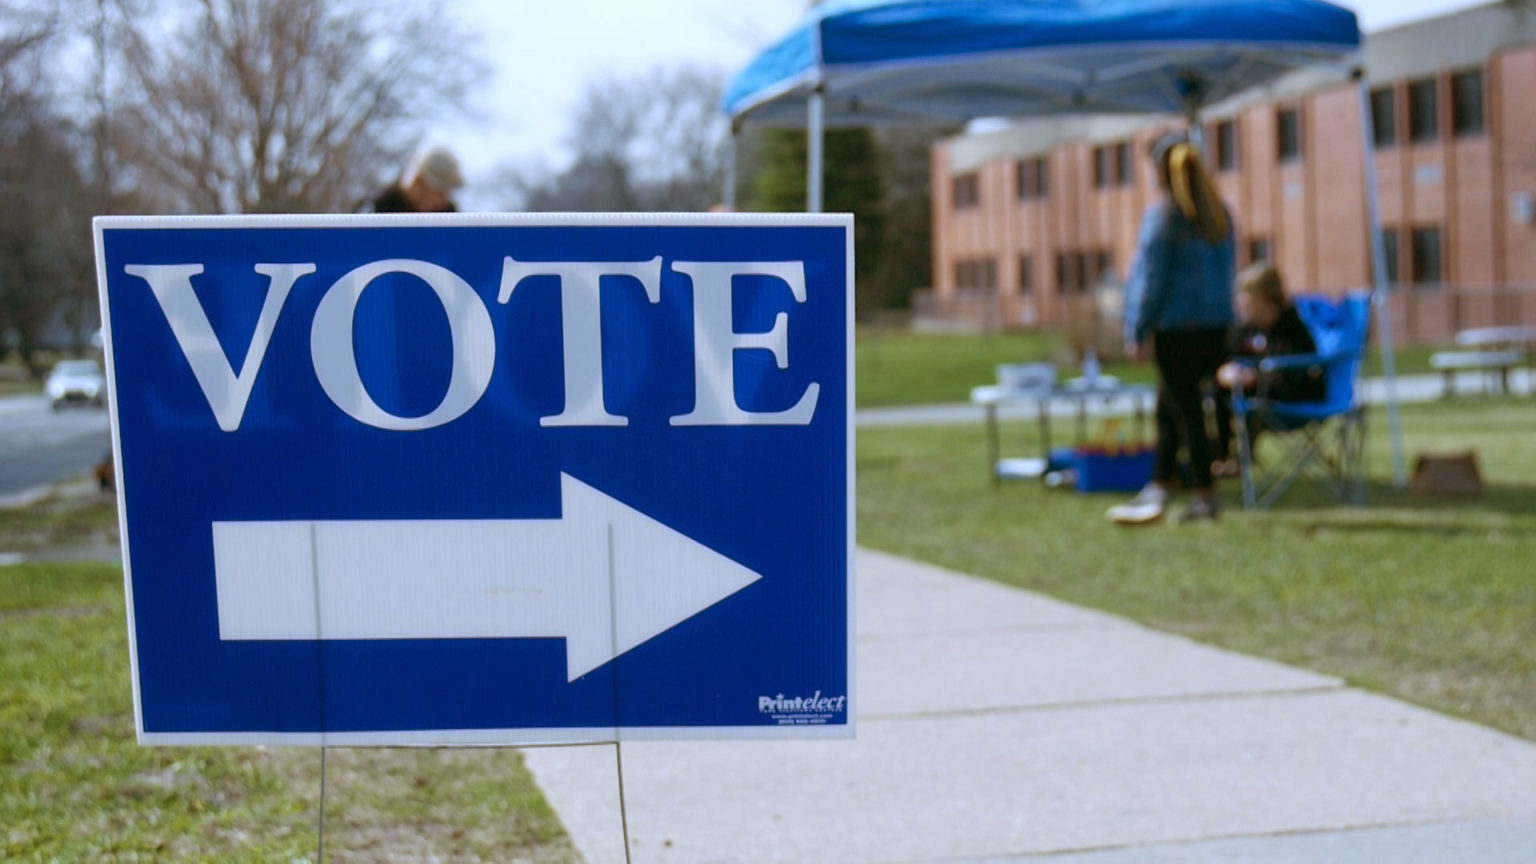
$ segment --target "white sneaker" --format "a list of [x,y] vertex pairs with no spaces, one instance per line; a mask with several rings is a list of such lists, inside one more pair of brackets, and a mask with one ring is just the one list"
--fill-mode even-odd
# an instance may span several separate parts
[[1143,525],[1155,522],[1164,517],[1167,508],[1168,494],[1166,490],[1155,484],[1148,484],[1128,503],[1109,508],[1106,514],[1109,519],[1117,524],[1130,525]]

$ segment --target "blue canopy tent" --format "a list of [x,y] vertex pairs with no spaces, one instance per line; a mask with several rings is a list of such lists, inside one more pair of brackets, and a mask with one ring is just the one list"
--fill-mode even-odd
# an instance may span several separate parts
[[[1197,130],[1200,109],[1304,67],[1326,64],[1351,72],[1360,85],[1375,294],[1382,302],[1379,316],[1392,432],[1394,479],[1400,487],[1406,481],[1389,304],[1385,304],[1385,250],[1379,219],[1369,92],[1360,63],[1361,36],[1354,12],[1319,0],[837,0],[829,0],[814,9],[786,35],[757,56],[729,85],[723,102],[734,133],[748,125],[806,127],[808,135],[808,210],[818,213],[822,206],[822,137],[825,126],[862,126],[1076,113],[1179,113]],[[734,198],[734,176],[727,186],[727,204]]]

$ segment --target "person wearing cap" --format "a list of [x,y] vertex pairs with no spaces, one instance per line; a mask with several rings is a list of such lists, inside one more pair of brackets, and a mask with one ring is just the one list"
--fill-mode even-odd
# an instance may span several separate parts
[[1213,380],[1227,358],[1228,332],[1234,321],[1232,290],[1235,273],[1234,233],[1230,214],[1220,199],[1194,147],[1182,133],[1172,133],[1157,140],[1150,151],[1164,194],[1146,210],[1126,291],[1125,336],[1128,354],[1139,359],[1149,343],[1159,378],[1156,457],[1153,478],[1130,503],[1110,508],[1108,517],[1119,524],[1146,524],[1163,518],[1172,483],[1179,474],[1179,453],[1187,452],[1194,494],[1185,521],[1215,519],[1218,511],[1212,469],[1212,443],[1205,430],[1202,385]]
[[452,195],[464,185],[458,162],[452,152],[442,147],[434,147],[417,152],[400,178],[372,201],[371,210],[376,213],[417,213],[456,212],[457,208]]

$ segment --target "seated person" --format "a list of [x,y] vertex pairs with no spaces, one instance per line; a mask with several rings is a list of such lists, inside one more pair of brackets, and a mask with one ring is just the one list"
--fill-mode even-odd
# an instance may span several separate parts
[[[1230,355],[1233,359],[1219,367],[1216,380],[1227,392],[1241,389],[1244,394],[1254,395],[1262,391],[1265,397],[1274,401],[1295,402],[1323,401],[1327,396],[1322,366],[1259,372],[1258,362],[1266,357],[1316,353],[1316,344],[1294,305],[1287,298],[1280,275],[1272,265],[1262,262],[1249,267],[1239,274],[1236,304],[1239,322],[1233,333]],[[1217,424],[1219,433],[1217,474],[1232,476],[1238,467],[1229,458],[1232,437],[1230,404],[1224,392],[1217,400]],[[1260,429],[1252,426],[1249,430],[1250,444],[1255,440]]]

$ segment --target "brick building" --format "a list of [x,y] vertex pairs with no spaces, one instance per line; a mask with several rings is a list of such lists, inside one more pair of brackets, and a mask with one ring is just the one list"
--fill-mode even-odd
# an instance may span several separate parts
[[[1464,327],[1521,320],[1536,324],[1536,9],[1502,2],[1371,34],[1366,42],[1382,214],[1401,330],[1410,339],[1435,342]],[[1092,295],[1094,286],[1122,281],[1133,254],[1141,213],[1159,192],[1146,153],[1151,141],[1178,122],[1170,118],[1068,117],[1021,121],[998,131],[952,138],[935,146],[932,162],[934,289],[919,299],[917,315],[930,320],[1009,327],[1060,326]],[[1303,70],[1258,93],[1214,107],[1203,115],[1207,160],[1237,223],[1239,265],[1265,257],[1278,265],[1293,289],[1337,293],[1367,284],[1370,276],[1359,90],[1339,72]]]

